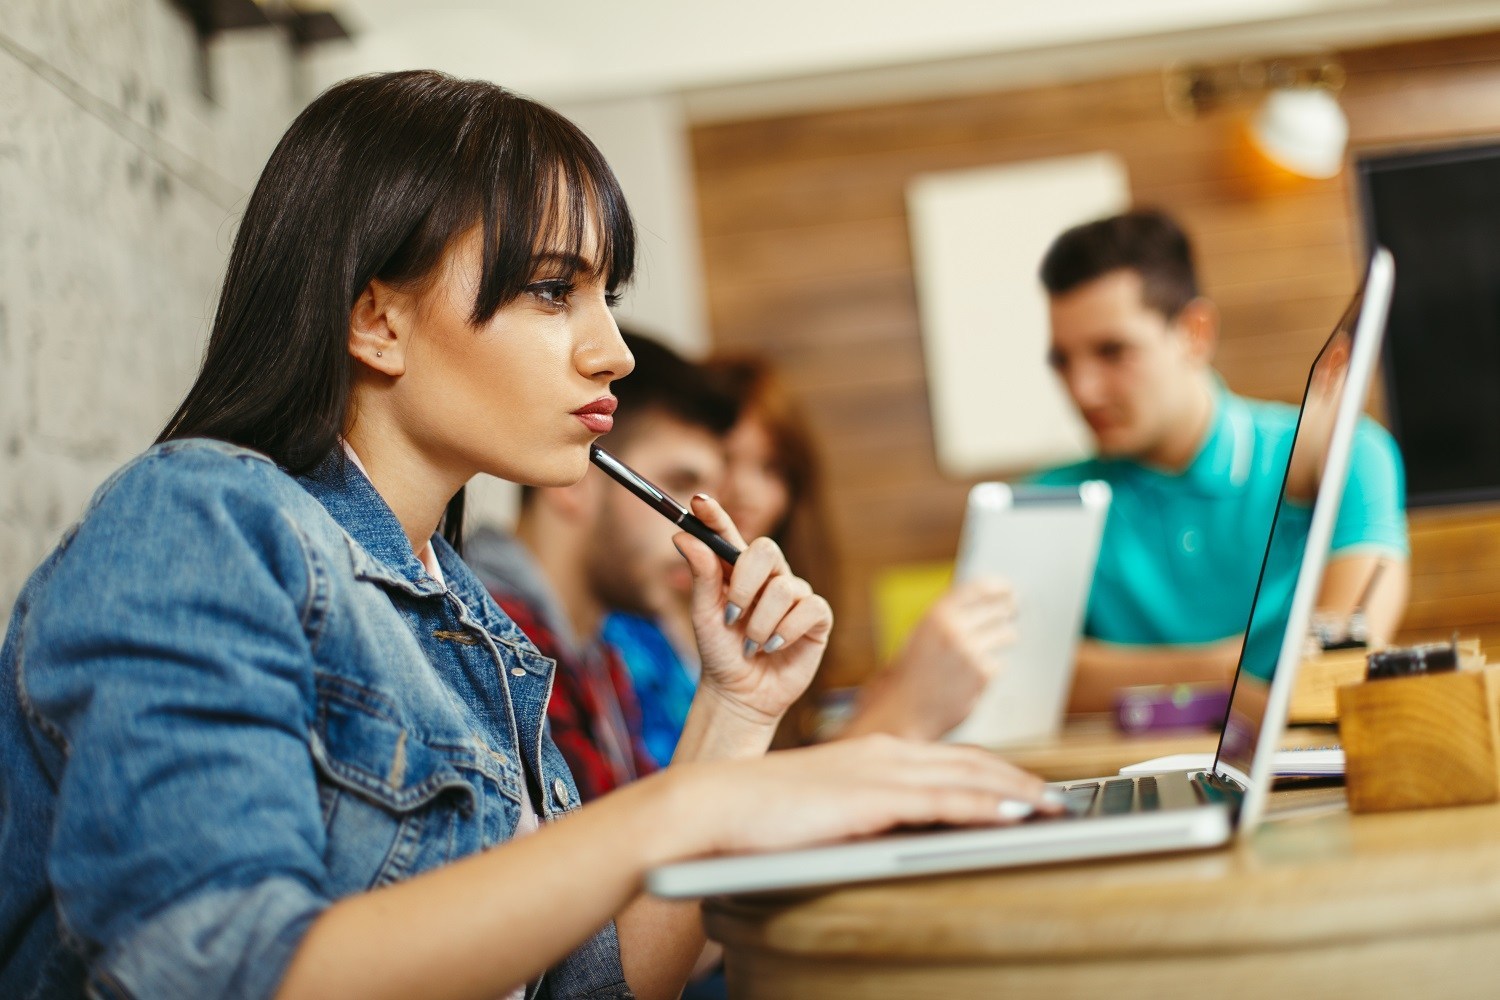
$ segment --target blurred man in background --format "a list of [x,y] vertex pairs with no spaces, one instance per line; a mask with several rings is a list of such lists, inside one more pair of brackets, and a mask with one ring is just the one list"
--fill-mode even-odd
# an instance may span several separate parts
[[[1159,211],[1135,211],[1072,228],[1057,238],[1043,260],[1039,274],[1049,297],[1051,336],[1049,361],[1093,435],[1096,457],[1035,476],[1042,484],[1069,485],[1092,479],[1106,480],[1114,490],[1078,655],[1071,707],[1074,711],[1107,711],[1121,686],[1195,681],[1228,683],[1236,665],[1298,416],[1295,406],[1243,398],[1230,392],[1210,365],[1218,334],[1218,311],[1199,291],[1189,239],[1175,221]],[[1351,613],[1360,599],[1372,640],[1389,640],[1404,613],[1409,579],[1402,462],[1391,435],[1366,417],[1360,424],[1317,608],[1336,613]],[[1265,580],[1262,599],[1290,603],[1294,578]]]

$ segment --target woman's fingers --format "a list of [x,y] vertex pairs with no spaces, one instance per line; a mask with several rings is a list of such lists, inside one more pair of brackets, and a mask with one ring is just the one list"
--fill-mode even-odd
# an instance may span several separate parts
[[853,745],[874,744],[873,749],[859,748],[885,782],[931,789],[966,790],[988,794],[1000,799],[1024,802],[1044,812],[1054,812],[1060,808],[1060,801],[1042,780],[990,752],[968,746],[907,741],[888,737],[869,737],[848,742]]
[[716,614],[723,590],[723,564],[716,554],[703,542],[686,532],[680,532],[673,537],[673,543],[688,563],[693,578],[691,598],[695,617],[700,614]]
[[783,620],[799,601],[812,595],[812,589],[805,581],[789,575],[781,574],[770,578],[748,611],[744,627],[744,633],[747,640],[763,648],[777,635],[782,641],[776,644],[777,648],[798,638],[781,628]]
[[1017,603],[1014,591],[1008,582],[993,578],[976,578],[955,587],[950,593],[956,615],[986,619],[994,617],[1007,621],[1015,620],[1017,612]]
[[887,772],[900,776],[909,776],[911,780],[930,780],[934,774],[941,774],[946,780],[978,784],[1021,793],[1031,798],[1039,798],[1046,786],[1041,779],[1017,767],[998,755],[978,748],[955,744],[898,742],[899,746],[899,764],[887,766]]
[[868,770],[857,778],[850,774],[844,782],[851,792],[876,795],[886,813],[878,820],[878,827],[935,823],[962,825],[1013,823],[1036,813],[1053,814],[1062,811],[1062,798],[1039,779],[987,752],[967,747],[911,743],[887,738],[896,747],[872,754]]
[[981,576],[956,584],[951,593],[956,601],[963,605],[1003,603],[1012,603],[1014,599],[1014,589],[1008,581],[993,576]]
[[892,780],[928,788],[964,789],[989,793],[1010,800],[1025,802],[1036,807],[1043,807],[1049,798],[1046,785],[1039,778],[997,760],[988,764],[967,760],[933,761],[890,776]]
[[769,538],[758,538],[744,548],[729,577],[726,599],[748,619],[760,594],[772,577],[779,574],[790,575],[780,549]]
[[[776,647],[790,643],[813,623],[804,623],[796,636],[778,626],[790,611],[813,592],[804,581],[792,575],[781,550],[769,538],[759,538],[747,544],[721,505],[707,494],[695,494],[692,500],[692,513],[742,551],[729,576],[725,599],[726,622],[744,621],[745,639],[756,644],[752,652],[779,637]],[[706,584],[711,575],[700,571],[697,563],[689,557],[694,569],[696,598],[698,582]],[[688,549],[679,539],[679,547],[687,555]]]
[[[766,648],[766,652],[775,652],[779,649],[788,647],[804,638],[819,641],[826,641],[832,629],[834,619],[832,609],[826,600],[815,594],[810,594],[797,602],[780,623]],[[782,642],[776,643],[778,637]]]
[[706,494],[697,493],[690,500],[690,508],[693,514],[706,525],[722,536],[737,548],[743,551],[747,547],[744,539],[730,517],[719,502]]
[[[758,850],[802,846],[880,832],[894,826],[933,824],[971,825],[1016,822],[1035,813],[1060,813],[1062,797],[1031,775],[978,748],[908,741],[888,736],[871,736],[839,741],[808,749],[772,753],[761,760],[736,763],[740,775],[727,784],[712,768],[704,771],[706,795],[724,795],[722,808],[707,811],[718,827],[711,850]],[[729,788],[739,789],[739,796],[728,795]]]

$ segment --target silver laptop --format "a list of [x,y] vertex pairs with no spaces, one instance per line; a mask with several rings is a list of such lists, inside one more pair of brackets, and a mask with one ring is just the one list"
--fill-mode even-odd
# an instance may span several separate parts
[[[1069,782],[1060,785],[1071,804],[1067,815],[1008,827],[895,834],[811,849],[703,859],[662,866],[648,874],[647,889],[664,898],[687,898],[1074,860],[1209,848],[1254,830],[1263,815],[1293,682],[1347,476],[1352,441],[1379,354],[1394,278],[1393,258],[1383,249],[1375,250],[1362,287],[1312,365],[1260,576],[1285,570],[1301,560],[1290,605],[1261,604],[1258,584],[1229,709],[1211,769]],[[1311,471],[1301,477],[1291,472],[1304,466]]]

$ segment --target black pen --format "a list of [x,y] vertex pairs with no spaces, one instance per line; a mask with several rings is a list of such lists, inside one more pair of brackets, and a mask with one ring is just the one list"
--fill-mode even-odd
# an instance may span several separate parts
[[590,452],[591,461],[628,490],[685,531],[707,544],[719,557],[732,566],[740,554],[740,550],[700,520],[688,509],[662,490],[647,480],[597,444],[592,444]]

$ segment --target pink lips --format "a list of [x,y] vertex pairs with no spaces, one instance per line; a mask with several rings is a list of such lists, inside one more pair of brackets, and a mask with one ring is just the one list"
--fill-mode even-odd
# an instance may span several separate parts
[[613,415],[619,402],[612,396],[604,396],[571,412],[594,434],[605,434],[613,428]]

